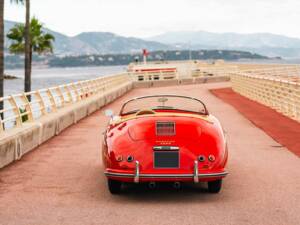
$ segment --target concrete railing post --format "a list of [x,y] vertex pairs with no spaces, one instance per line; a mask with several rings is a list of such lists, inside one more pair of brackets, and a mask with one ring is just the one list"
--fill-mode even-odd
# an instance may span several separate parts
[[50,89],[46,89],[48,90],[46,92],[51,105],[51,112],[55,112],[57,111],[57,107],[55,99]]
[[74,102],[73,101],[73,100],[72,96],[71,91],[68,85],[64,85],[64,87],[63,87],[68,98],[67,102],[70,103]]
[[40,91],[36,91],[34,94],[35,96],[38,100],[39,108],[42,115],[43,115],[47,114],[46,107],[45,103],[43,99]]
[[54,89],[57,95],[60,100],[61,104],[61,108],[62,107],[65,105],[65,100],[62,92],[59,86]]
[[22,119],[19,107],[18,106],[16,100],[14,96],[10,96],[10,98],[8,100],[11,105],[13,108],[13,110],[15,118],[15,123],[16,121],[15,126],[17,126],[18,127],[22,125]]
[[27,95],[25,93],[22,95],[22,99],[25,104],[25,108],[26,112],[22,114],[24,114],[28,116],[28,121],[31,122],[34,120],[33,115],[32,109],[31,102],[29,102]]
[[80,94],[79,94],[77,89],[76,84],[71,84],[71,88],[73,89],[76,99],[76,101],[80,101],[81,97],[80,99]]

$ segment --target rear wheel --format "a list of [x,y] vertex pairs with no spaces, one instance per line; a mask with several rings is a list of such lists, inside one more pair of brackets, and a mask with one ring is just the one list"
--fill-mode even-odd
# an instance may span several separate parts
[[208,191],[211,193],[219,193],[221,189],[222,185],[222,179],[218,180],[208,182]]
[[108,179],[108,187],[111,194],[119,194],[121,191],[121,187],[122,183],[119,181],[114,180],[110,179]]

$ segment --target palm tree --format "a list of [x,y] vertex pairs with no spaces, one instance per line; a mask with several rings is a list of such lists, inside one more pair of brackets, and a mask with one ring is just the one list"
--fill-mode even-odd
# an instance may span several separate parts
[[[0,0],[0,98],[3,97],[4,93],[4,2],[5,2],[4,0]],[[11,3],[22,3],[25,1],[23,0],[11,0]],[[0,102],[0,110],[4,109],[3,108],[3,102]],[[2,117],[2,113],[0,113],[1,115]]]
[[[4,93],[4,0],[0,0],[0,98],[3,97]],[[1,100],[0,105],[0,110],[4,109],[3,108],[3,103]],[[2,117],[2,113],[0,113],[1,118]]]
[[[33,52],[38,54],[49,53],[53,53],[53,41],[55,40],[54,36],[50,34],[43,31],[43,26],[36,18],[32,18],[29,27],[29,44],[30,42],[29,51],[29,55],[28,60],[29,66],[28,70],[31,75],[32,56]],[[10,30],[7,36],[12,42],[9,47],[10,53],[21,54],[27,51],[26,46],[26,25],[22,24],[17,24]],[[30,88],[31,83],[30,74],[26,81],[26,75],[25,78],[25,91],[27,92],[31,90],[26,88]]]
[[31,47],[30,28],[30,0],[23,0],[21,1],[26,1],[26,13],[25,32],[25,74],[24,91],[26,92],[30,92],[31,90],[31,59],[32,55],[31,51]]

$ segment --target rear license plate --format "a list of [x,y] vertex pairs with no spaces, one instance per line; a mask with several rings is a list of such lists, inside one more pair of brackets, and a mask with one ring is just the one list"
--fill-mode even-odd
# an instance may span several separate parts
[[179,168],[179,152],[177,151],[155,151],[154,154],[154,168]]

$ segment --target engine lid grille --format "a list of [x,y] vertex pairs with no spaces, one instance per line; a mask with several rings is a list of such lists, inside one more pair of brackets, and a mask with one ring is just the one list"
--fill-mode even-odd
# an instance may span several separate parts
[[175,135],[175,122],[159,121],[157,122],[156,123],[156,135],[159,136],[171,136]]

